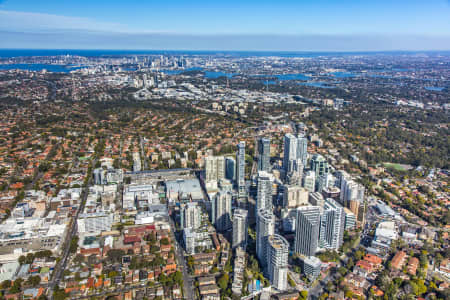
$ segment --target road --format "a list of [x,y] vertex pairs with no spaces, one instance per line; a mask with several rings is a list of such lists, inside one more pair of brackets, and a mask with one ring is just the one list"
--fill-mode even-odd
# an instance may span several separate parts
[[[88,183],[83,189],[81,197],[81,201],[80,206],[73,218],[69,226],[71,226],[65,240],[63,244],[63,252],[61,258],[59,262],[55,267],[52,278],[48,285],[49,300],[53,300],[53,292],[54,287],[60,283],[63,273],[67,266],[68,259],[70,255],[70,242],[77,233],[77,220],[80,213],[84,208],[87,199],[89,186],[91,185],[92,179],[91,173],[86,175],[89,176]],[[94,167],[97,161],[95,158],[92,163]]]
[[173,242],[174,240],[175,246],[175,253],[178,264],[181,268],[181,270],[183,274],[183,278],[184,298],[187,299],[195,299],[194,293],[194,289],[193,280],[189,275],[188,273],[188,269],[185,258],[184,257],[182,248],[175,236],[175,230],[176,228],[174,223],[171,217],[169,217],[170,224],[172,229],[171,232]]

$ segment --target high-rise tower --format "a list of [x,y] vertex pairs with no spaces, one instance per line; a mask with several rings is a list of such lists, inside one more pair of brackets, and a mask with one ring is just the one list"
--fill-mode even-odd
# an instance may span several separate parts
[[313,256],[317,250],[319,237],[320,221],[320,206],[302,206],[297,208],[296,234],[295,243],[295,252],[307,256]]
[[246,142],[242,141],[237,145],[236,164],[236,181],[238,189],[238,193],[239,197],[245,197],[246,195],[245,178],[245,143]]
[[235,209],[233,215],[233,230],[232,237],[233,235],[232,243],[232,247],[235,248],[240,247],[245,250],[246,249],[248,232],[248,214],[247,210],[241,209]]
[[286,290],[288,286],[287,285],[288,258],[289,250],[289,244],[284,237],[277,234],[275,234],[268,237],[267,250],[268,260],[267,273],[272,286],[281,291]]
[[222,232],[228,230],[231,226],[231,204],[232,196],[231,192],[227,191],[219,191],[214,197],[212,208],[212,220],[217,230]]
[[332,249],[337,251],[343,242],[343,236],[345,225],[345,212],[343,207],[331,198],[325,199],[324,208],[323,212],[321,216],[320,227],[319,240],[319,244],[321,248]]
[[261,138],[259,139],[258,140],[258,170],[261,171],[270,171],[270,139],[268,138]]
[[193,202],[189,202],[184,205],[181,209],[181,218],[180,222],[182,228],[191,228],[195,229],[201,226],[201,208],[197,203]]
[[260,209],[257,214],[256,246],[256,250],[257,256],[262,267],[267,267],[267,241],[269,236],[274,234],[275,221],[275,217],[272,212],[264,209]]
[[267,172],[263,171],[259,171],[258,173],[257,182],[257,186],[256,213],[259,209],[263,208],[271,211],[272,209],[272,186],[274,178],[273,175]]

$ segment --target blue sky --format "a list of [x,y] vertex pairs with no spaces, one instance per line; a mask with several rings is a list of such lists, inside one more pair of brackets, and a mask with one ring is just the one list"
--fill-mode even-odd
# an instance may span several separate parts
[[450,50],[450,0],[358,0],[273,1],[259,0],[198,1],[162,0],[130,0],[126,1],[86,0],[69,1],[55,0],[0,0],[0,48],[82,48],[151,49],[226,50],[344,51],[359,50]]

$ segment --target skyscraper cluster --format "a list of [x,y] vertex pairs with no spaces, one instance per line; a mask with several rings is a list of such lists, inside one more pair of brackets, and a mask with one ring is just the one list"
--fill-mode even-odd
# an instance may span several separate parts
[[[364,204],[364,188],[344,172],[333,172],[326,158],[320,154],[314,154],[308,159],[308,141],[304,134],[305,130],[301,130],[300,135],[286,134],[284,138],[284,151],[281,171],[276,164],[270,165],[270,138],[264,137],[256,139],[257,168],[252,169],[250,188],[246,187],[246,145],[244,141],[237,143],[236,158],[212,157],[206,159],[206,181],[217,182],[220,189],[211,198],[211,207],[212,221],[218,231],[226,232],[232,228],[232,249],[247,249],[249,212],[241,208],[248,196],[255,198],[256,244],[256,255],[265,276],[269,279],[272,286],[278,290],[287,290],[287,282],[289,245],[285,238],[275,229],[276,219],[274,212],[274,205],[281,206],[281,219],[284,232],[295,232],[294,252],[300,254],[303,264],[304,273],[309,276],[318,276],[322,264],[315,255],[318,251],[327,250],[337,251],[342,245],[345,228],[353,228]],[[233,211],[232,204],[233,196],[237,199],[237,206]],[[232,180],[237,191],[234,195],[229,180]]]

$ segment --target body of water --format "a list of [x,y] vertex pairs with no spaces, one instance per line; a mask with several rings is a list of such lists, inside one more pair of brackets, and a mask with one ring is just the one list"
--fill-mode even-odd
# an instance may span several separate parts
[[286,74],[274,75],[277,79],[282,81],[285,80],[303,80],[305,81],[310,79],[309,77],[303,74],[297,73],[299,74]]
[[206,78],[213,79],[221,77],[226,77],[231,78],[236,75],[239,75],[235,73],[232,73],[218,72],[212,71],[205,71],[205,76]]
[[331,72],[333,73],[329,73],[332,74],[334,77],[339,78],[349,78],[356,77],[357,75],[353,73],[349,72]]
[[368,74],[370,75],[366,75],[369,77],[378,78],[391,79],[395,77],[388,75],[370,74]]
[[45,69],[46,70],[50,72],[67,73],[73,70],[77,70],[83,67],[77,67],[65,65],[61,65],[41,64],[0,64],[0,70],[12,70],[16,69],[34,71],[41,71]]
[[325,82],[302,82],[298,84],[314,87],[320,88],[324,88],[328,89],[333,88],[337,88],[334,86],[329,85],[329,83]]
[[444,90],[444,87],[425,87],[426,90],[431,91],[437,91],[439,92]]

